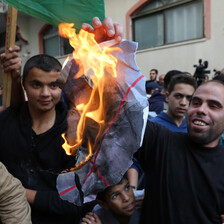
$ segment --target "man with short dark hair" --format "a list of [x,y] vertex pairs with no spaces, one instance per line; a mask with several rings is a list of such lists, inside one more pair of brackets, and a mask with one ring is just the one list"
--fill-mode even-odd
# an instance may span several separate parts
[[[26,197],[31,206],[32,214],[32,222],[38,224],[62,223],[73,224],[78,223],[80,219],[86,212],[91,210],[95,202],[77,206],[60,198],[56,188],[56,179],[59,173],[65,169],[74,167],[75,162],[75,158],[67,156],[62,146],[64,142],[61,136],[66,130],[67,126],[67,111],[64,105],[60,100],[61,96],[61,90],[58,85],[58,77],[61,69],[61,65],[58,60],[48,55],[37,55],[30,58],[25,65],[23,75],[23,84],[28,100],[29,101],[20,103],[17,107],[12,107],[7,109],[0,114],[0,123],[1,127],[0,134],[0,156],[1,160],[12,174],[20,180],[26,189]],[[121,40],[119,25],[112,24],[110,19],[106,17],[103,26],[98,17],[93,19],[93,24],[95,28],[96,38],[100,41],[113,38]],[[15,69],[21,71],[21,60],[18,60],[18,54],[12,49],[8,55],[2,54],[0,58],[3,65],[4,70],[16,72]],[[94,32],[94,29],[89,25],[85,23],[84,27],[87,31]],[[20,81],[20,76],[15,77]]]
[[173,132],[158,124],[149,121],[147,125],[142,148],[138,150],[137,157],[145,172],[146,184],[141,223],[150,223],[154,224],[167,223],[197,224],[200,223],[221,223],[221,219],[220,215],[224,213],[224,147],[218,144],[224,129],[224,84],[218,81],[208,81],[199,86],[193,95],[187,113],[187,122],[188,134]]
[[169,84],[171,80],[171,78],[177,75],[182,74],[182,72],[178,70],[171,70],[167,72],[164,78],[164,87],[165,91],[167,91],[169,86]]
[[166,100],[168,103],[168,109],[166,112],[162,112],[156,116],[157,117],[151,119],[152,122],[155,122],[164,126],[173,131],[178,132],[187,132],[187,126],[186,119],[185,115],[188,108],[191,97],[193,94],[196,88],[196,82],[194,78],[190,76],[183,74],[179,75],[177,75],[171,79],[171,81],[169,85],[168,91],[166,94]]
[[63,141],[61,134],[65,132],[67,127],[67,112],[64,105],[60,100],[61,94],[61,90],[58,86],[57,79],[61,69],[61,65],[58,60],[48,55],[37,55],[30,58],[26,63],[24,67],[23,78],[23,84],[28,100],[17,107],[7,109],[0,114],[0,122],[1,126],[0,137],[0,154],[1,160],[5,165],[11,174],[18,178],[26,189],[26,197],[31,206],[32,212],[32,223],[76,223],[85,212],[90,210],[93,205],[76,206],[60,199],[56,187],[56,182],[57,174],[64,169],[69,168],[75,164],[75,159],[66,155],[62,147]]
[[157,82],[158,70],[156,69],[151,69],[150,72],[150,81],[155,82]]

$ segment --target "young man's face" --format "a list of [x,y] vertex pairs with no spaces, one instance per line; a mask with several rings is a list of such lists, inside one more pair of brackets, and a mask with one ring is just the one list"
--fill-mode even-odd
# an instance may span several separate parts
[[194,87],[188,84],[187,84],[180,83],[175,85],[173,90],[171,93],[167,95],[168,109],[167,113],[171,118],[176,119],[180,118],[184,118],[185,113],[186,113],[189,106],[189,102],[195,90]]
[[150,72],[150,80],[155,81],[156,81],[157,75],[155,71],[153,70],[151,71]]
[[215,147],[218,143],[223,131],[224,127],[224,87],[221,83],[210,82],[198,87],[194,94],[190,105],[187,114],[187,123],[189,136],[194,140],[200,144],[207,147]]
[[133,191],[130,187],[129,183],[128,183],[127,179],[124,178],[121,182],[121,183],[114,186],[106,193],[106,204],[107,208],[105,209],[108,209],[117,215],[124,216],[130,216],[134,213],[135,207],[135,198],[133,192]]
[[55,109],[55,105],[59,102],[61,95],[61,90],[58,86],[56,82],[57,79],[60,73],[56,71],[46,72],[40,69],[36,68],[32,68],[29,72],[25,79],[24,84],[24,88],[26,91],[27,96],[28,100],[28,103],[30,110],[38,112],[45,112],[50,111]]

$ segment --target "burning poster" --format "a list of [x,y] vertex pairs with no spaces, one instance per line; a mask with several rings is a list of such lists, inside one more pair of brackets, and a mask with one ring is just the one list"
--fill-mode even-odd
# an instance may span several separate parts
[[140,72],[135,62],[135,54],[137,46],[135,42],[127,41],[123,41],[117,45],[114,41],[105,42],[99,45],[95,42],[93,35],[81,30],[78,36],[75,34],[70,25],[66,24],[61,28],[70,30],[64,34],[64,30],[59,30],[63,35],[70,39],[70,43],[74,48],[73,59],[68,60],[59,77],[60,82],[65,83],[62,87],[70,102],[70,108],[68,116],[68,131],[64,134],[65,142],[63,146],[67,154],[75,155],[77,159],[76,166],[71,168],[70,172],[60,174],[57,179],[57,188],[62,199],[67,200],[77,205],[81,205],[83,201],[87,201],[89,198],[94,199],[97,192],[102,190],[106,187],[118,183],[124,174],[131,165],[134,152],[140,147],[148,114],[148,102],[146,98],[145,87],[145,78]]

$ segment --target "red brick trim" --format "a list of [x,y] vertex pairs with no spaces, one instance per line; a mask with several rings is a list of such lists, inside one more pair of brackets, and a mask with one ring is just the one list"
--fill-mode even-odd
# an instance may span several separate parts
[[211,0],[205,0],[204,13],[205,16],[204,21],[204,31],[206,39],[210,40],[211,38]]
[[39,37],[39,53],[42,54],[44,53],[43,38],[44,33],[52,26],[48,24],[45,24],[40,30],[38,35]]
[[129,40],[130,40],[130,35],[131,29],[130,31],[131,25],[131,16],[134,14],[143,7],[144,7],[145,4],[153,0],[139,0],[126,14],[126,39]]

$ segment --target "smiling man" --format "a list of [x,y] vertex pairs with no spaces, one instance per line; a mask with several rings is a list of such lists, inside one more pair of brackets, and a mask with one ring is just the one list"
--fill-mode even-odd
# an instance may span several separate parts
[[56,182],[57,174],[75,163],[75,159],[66,155],[62,147],[63,141],[61,134],[67,129],[67,112],[63,102],[60,101],[61,95],[61,90],[58,85],[57,80],[61,69],[61,65],[58,60],[48,55],[43,55],[32,56],[26,63],[24,67],[22,80],[24,89],[28,100],[17,107],[7,109],[0,114],[0,123],[2,128],[0,132],[0,153],[1,161],[4,162],[9,172],[20,180],[26,189],[26,196],[31,208],[32,223],[75,223],[79,221],[82,213],[91,210],[92,207],[87,204],[79,207],[65,201],[60,198],[56,189]]
[[159,224],[163,223],[178,224],[192,224],[205,223],[209,224],[221,223],[221,214],[224,214],[224,147],[218,144],[224,128],[224,84],[218,81],[209,81],[199,86],[193,95],[187,114],[187,121],[188,133],[180,133],[172,132],[160,125],[149,121],[147,125],[142,148],[137,151],[137,157],[145,172],[146,184],[141,223],[146,223]]
[[188,131],[189,135],[193,140],[199,144],[202,144],[207,147],[214,147],[218,144],[217,141],[217,135],[219,140],[223,132],[224,122],[224,106],[223,102],[224,94],[223,88],[223,84],[218,82],[211,82],[207,85],[204,85],[203,88],[199,88],[192,98],[191,107],[189,108],[187,120],[188,126]]
[[[0,115],[0,156],[1,160],[12,174],[20,180],[26,189],[26,197],[31,206],[32,223],[51,224],[71,223],[74,224],[79,223],[80,219],[86,212],[91,210],[95,202],[91,203],[87,203],[81,206],[77,206],[60,198],[56,189],[56,179],[58,174],[63,170],[74,166],[75,158],[67,156],[62,147],[64,141],[61,135],[66,131],[67,125],[67,110],[64,104],[60,100],[61,94],[61,90],[58,85],[57,80],[59,74],[61,70],[61,65],[58,60],[48,55],[35,55],[27,61],[23,70],[23,85],[27,95],[28,102],[17,102],[18,106],[9,108],[3,111]],[[115,38],[117,42],[122,41],[122,27],[118,24],[113,24],[111,18],[105,18],[103,24],[96,16],[92,21],[93,27],[88,24],[83,24],[82,28],[87,31],[95,34],[95,39],[99,42]],[[0,55],[0,61],[5,72],[12,72],[17,85],[21,87],[20,73],[21,67],[21,60],[17,52],[18,47],[11,47],[9,53]],[[14,85],[13,88],[14,92],[18,95]]]
[[155,122],[162,125],[166,127],[172,131],[179,132],[187,132],[187,127],[186,116],[185,116],[187,109],[188,109],[190,100],[196,88],[196,83],[195,79],[191,76],[185,74],[181,74],[172,78],[166,96],[166,100],[168,103],[168,108],[167,112],[163,112],[158,115],[154,118],[153,118],[149,121]]

